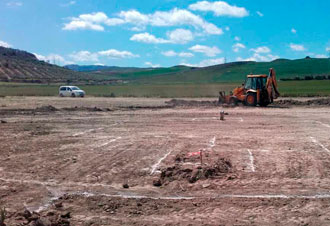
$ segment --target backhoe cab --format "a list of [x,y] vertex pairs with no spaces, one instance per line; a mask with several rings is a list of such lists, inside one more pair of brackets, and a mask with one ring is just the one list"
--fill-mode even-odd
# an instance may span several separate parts
[[254,106],[258,105],[262,106],[266,106],[271,103],[273,103],[273,100],[280,96],[277,88],[277,84],[275,71],[271,68],[268,75],[247,75],[245,82],[242,86],[234,89],[229,95],[225,95],[224,91],[219,92],[220,96],[219,97],[219,103],[236,104],[240,102],[248,106]]

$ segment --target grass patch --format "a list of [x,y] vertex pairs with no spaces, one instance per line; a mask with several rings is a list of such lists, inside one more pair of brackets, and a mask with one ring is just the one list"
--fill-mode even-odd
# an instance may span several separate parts
[[[217,97],[220,90],[228,92],[239,86],[241,83],[227,83],[202,84],[145,84],[109,85],[90,85],[78,86],[87,92],[87,96],[106,97],[159,97],[164,98],[187,97]],[[313,80],[309,81],[278,81],[281,96],[291,97],[326,96],[330,96],[330,80]],[[0,96],[57,96],[59,85],[24,84],[20,83],[0,83]]]

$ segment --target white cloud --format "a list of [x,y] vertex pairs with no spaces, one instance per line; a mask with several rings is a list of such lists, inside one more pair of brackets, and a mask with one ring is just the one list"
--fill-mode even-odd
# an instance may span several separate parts
[[327,58],[329,57],[324,54],[317,54],[316,53],[315,58]]
[[232,6],[227,3],[223,1],[210,2],[206,1],[201,1],[194,4],[189,5],[189,9],[196,11],[196,10],[201,11],[209,11],[213,12],[215,16],[223,16],[240,17],[244,17],[249,15],[248,11],[243,7]]
[[34,53],[34,54],[37,58],[37,59],[54,64],[59,65],[63,65],[74,64],[74,62],[66,60],[65,58],[60,55],[56,54],[49,54],[48,56],[44,56],[39,54]]
[[193,40],[193,35],[191,31],[190,30],[182,29],[177,29],[175,30],[170,32],[169,31],[167,35],[169,39],[169,42],[173,43],[184,44],[188,42]]
[[169,41],[161,38],[157,38],[153,35],[146,32],[144,33],[135,34],[129,39],[132,41],[142,42],[147,43],[160,44],[165,43],[169,43]]
[[197,52],[202,53],[206,55],[207,56],[211,57],[215,56],[220,53],[221,53],[221,50],[219,49],[215,46],[211,47],[202,45],[195,45],[188,49],[195,52]]
[[68,23],[64,25],[63,30],[79,30],[77,29],[85,30],[89,30],[104,31],[104,27],[102,25],[104,24],[109,26],[113,26],[122,24],[125,22],[121,19],[117,18],[108,18],[106,14],[102,12],[97,12],[95,13],[87,14],[83,14],[81,15],[77,18],[71,18],[71,22]]
[[92,53],[88,51],[78,51],[80,52],[73,53],[69,55],[74,61],[79,62],[89,62],[94,61],[92,62],[97,62],[99,61],[98,56],[96,53]]
[[177,54],[175,51],[171,50],[163,52],[162,51],[162,55],[169,57],[173,57],[178,55]]
[[99,50],[98,55],[101,56],[106,56],[110,58],[116,58],[114,59],[123,58],[132,58],[139,57],[139,55],[131,53],[132,52],[126,51],[119,51],[115,49],[108,49],[110,50],[100,51]]
[[227,25],[225,28],[226,31],[229,31],[230,29],[229,25],[228,27]]
[[68,23],[64,24],[63,30],[91,29],[90,30],[104,31],[104,25],[111,26],[115,26],[123,24],[130,24],[134,25],[133,30],[140,30],[144,29],[147,25],[159,27],[168,26],[166,27],[174,26],[178,26],[187,25],[192,26],[195,28],[204,30],[208,34],[220,35],[223,34],[222,29],[211,23],[209,23],[200,17],[187,10],[180,9],[174,8],[173,10],[167,11],[157,11],[152,14],[144,14],[137,11],[138,10],[121,11],[118,15],[119,18],[108,18],[106,14],[102,12],[93,13],[89,14],[83,14],[78,17],[70,18],[72,20]]
[[145,62],[145,65],[149,67],[155,68],[160,67],[160,64],[153,64],[150,62]]
[[9,48],[13,47],[8,43],[0,40],[0,46],[2,47]]
[[327,52],[330,51],[330,47],[326,47],[326,50]]
[[261,47],[259,47],[255,49],[250,49],[250,51],[252,51],[256,53],[268,53],[272,51],[267,47],[265,46]]
[[226,60],[222,57],[223,58],[209,59],[204,60],[197,64],[193,64],[185,63],[184,62],[179,65],[182,65],[192,67],[204,67],[211,66],[219,64],[223,64],[225,61]]
[[234,39],[237,41],[240,41],[241,40],[240,37],[236,36],[235,37]]
[[212,66],[213,65],[222,64],[226,61],[225,60],[222,56],[222,58],[213,59],[209,59],[201,61],[199,64],[200,67]]
[[265,15],[259,11],[255,12],[261,17],[263,17]]
[[68,7],[76,4],[76,1],[69,1],[69,2],[61,4],[59,5],[62,7]]
[[303,45],[295,44],[291,43],[290,46],[291,49],[295,51],[305,51],[306,49]]
[[105,19],[106,15],[104,13],[98,12],[100,13],[87,14],[83,14],[78,17],[80,18],[70,18],[72,19],[71,22],[64,25],[63,30],[89,30],[104,31],[104,27],[97,23],[100,23],[101,18]]
[[193,57],[195,55],[189,52],[181,52],[177,55],[180,57],[185,57],[185,58],[189,57]]
[[237,61],[250,61],[267,62],[272,61],[276,59],[281,58],[279,56],[270,54],[265,55],[261,55],[258,53],[254,53],[253,56],[250,57],[245,59],[240,57],[236,58]]
[[19,1],[10,1],[9,3],[8,1],[6,5],[9,7],[19,7],[23,6],[23,3]]
[[155,26],[170,26],[189,25],[203,29],[206,33],[211,34],[216,34],[218,35],[223,34],[223,30],[217,27],[213,24],[207,22],[199,16],[196,15],[186,10],[178,9],[176,8],[170,11],[157,11],[153,14],[149,15],[149,21],[150,25]]
[[296,34],[297,33],[296,29],[292,28],[291,31],[292,33]]
[[240,49],[244,49],[247,47],[243,44],[241,43],[237,43],[232,46],[234,52],[239,52]]
[[192,40],[193,40],[193,35],[191,31],[190,30],[182,29],[176,29],[176,30],[168,32],[167,33],[168,39],[158,38],[153,35],[146,32],[144,33],[135,34],[129,39],[132,41],[142,42],[146,43],[159,44],[169,43],[176,44],[184,44]]
[[161,54],[168,57],[173,57],[177,56],[186,58],[189,57],[193,57],[194,55],[194,54],[187,52],[180,52],[178,53],[172,50],[170,50],[168,51],[162,52]]

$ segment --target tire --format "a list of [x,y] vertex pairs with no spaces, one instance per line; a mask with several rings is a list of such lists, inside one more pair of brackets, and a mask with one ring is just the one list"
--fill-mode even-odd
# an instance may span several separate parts
[[61,97],[65,97],[64,96],[61,92],[59,96]]
[[73,92],[71,95],[73,98],[76,97],[76,96]]
[[245,101],[244,102],[246,106],[256,106],[257,104],[257,102],[256,93],[248,93],[245,98]]

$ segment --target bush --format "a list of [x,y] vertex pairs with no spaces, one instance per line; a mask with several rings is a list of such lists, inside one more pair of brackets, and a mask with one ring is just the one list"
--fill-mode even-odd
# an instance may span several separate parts
[[314,77],[316,78],[314,79],[319,80],[325,80],[327,78],[325,76],[319,75]]
[[305,78],[304,76],[305,80],[313,80],[315,78],[312,76],[305,76]]

